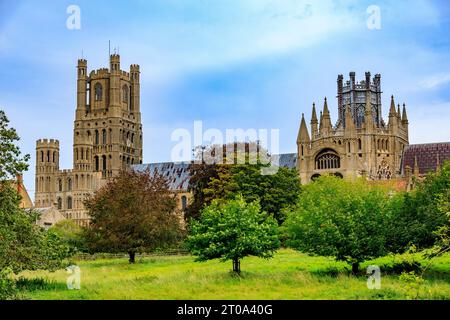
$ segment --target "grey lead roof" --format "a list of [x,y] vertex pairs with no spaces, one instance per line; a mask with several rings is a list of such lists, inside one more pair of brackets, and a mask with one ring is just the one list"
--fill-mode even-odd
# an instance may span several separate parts
[[[165,162],[161,163],[153,163],[133,165],[132,167],[135,171],[142,172],[148,169],[152,175],[155,171],[163,175],[168,181],[170,189],[176,191],[187,191],[189,184],[190,175],[189,170],[190,162],[180,162],[176,163],[172,162]],[[289,154],[272,155],[272,162],[275,166],[278,159],[279,165],[281,167],[295,168],[296,164],[297,158],[295,153],[287,153]]]

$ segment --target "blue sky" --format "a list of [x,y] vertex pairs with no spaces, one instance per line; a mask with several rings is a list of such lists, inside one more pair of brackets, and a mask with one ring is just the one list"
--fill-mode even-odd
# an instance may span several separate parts
[[[141,104],[144,132],[144,162],[170,161],[171,151],[175,144],[171,139],[171,133],[178,128],[193,130],[194,120],[202,120],[205,128],[231,129],[235,128],[280,129],[280,152],[296,152],[295,142],[301,115],[305,113],[309,123],[312,101],[322,108],[324,96],[328,97],[333,123],[336,119],[336,76],[341,73],[347,78],[349,71],[355,71],[359,81],[366,71],[382,74],[383,114],[387,118],[390,95],[394,94],[397,103],[406,103],[410,122],[410,143],[450,141],[450,5],[448,1],[361,1],[237,0],[63,1],[0,1],[0,108],[4,109],[22,138],[20,144],[23,152],[33,155],[29,172],[25,173],[25,182],[30,194],[34,193],[34,155],[35,141],[40,138],[58,138],[61,145],[61,168],[72,168],[72,131],[76,102],[76,62],[82,51],[90,70],[108,66],[108,40],[120,49],[122,68],[128,70],[130,64],[137,63],[141,65]],[[72,3],[81,8],[81,30],[66,29],[67,8]],[[381,30],[369,30],[366,25],[369,14],[365,11],[369,5],[378,5],[381,11]]]

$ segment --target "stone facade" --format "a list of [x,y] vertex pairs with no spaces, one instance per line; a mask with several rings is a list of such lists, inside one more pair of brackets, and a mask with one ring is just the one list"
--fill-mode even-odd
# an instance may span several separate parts
[[337,81],[338,119],[334,126],[331,122],[327,99],[325,98],[323,108],[318,119],[315,105],[313,103],[310,134],[303,114],[297,139],[297,166],[302,183],[306,183],[323,174],[334,174],[338,176],[354,178],[364,176],[371,180],[387,180],[400,177],[403,150],[408,144],[408,122],[405,103],[401,114],[399,104],[396,109],[393,95],[391,99],[388,124],[382,119],[381,88],[381,77],[378,73],[372,80],[369,71],[365,75],[365,80],[355,83],[355,73],[350,71],[350,80],[343,82],[343,76],[339,75]]
[[73,219],[80,225],[87,225],[90,219],[86,214],[83,204],[85,198],[103,185],[107,179],[117,174],[120,170],[142,162],[142,131],[140,107],[140,76],[139,65],[130,65],[130,73],[120,70],[120,56],[114,53],[110,58],[110,69],[104,68],[92,71],[88,75],[87,66],[87,61],[83,59],[78,60],[77,73],[77,103],[73,134],[73,170],[59,170],[59,141],[52,139],[41,139],[36,142],[36,180],[35,207],[42,208],[53,206],[60,210],[66,218]]

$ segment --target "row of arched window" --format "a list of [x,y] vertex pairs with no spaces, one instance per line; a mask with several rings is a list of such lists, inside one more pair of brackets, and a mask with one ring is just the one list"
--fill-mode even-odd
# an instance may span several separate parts
[[[94,161],[95,171],[106,171],[108,166],[107,157],[106,155],[98,156],[97,154],[94,158]],[[111,155],[109,155],[109,161],[111,164],[111,159],[112,159]]]
[[[95,130],[94,137],[94,141],[95,145],[99,145],[100,143],[101,142],[101,144],[106,145],[108,142],[106,129],[102,129],[101,132],[101,140],[100,139],[100,134],[99,130]],[[109,129],[109,141],[111,144],[112,140],[112,129]],[[88,130],[88,136],[90,136],[90,132]]]
[[388,149],[388,143],[389,143],[388,139],[377,139],[377,150],[383,150],[387,151]]
[[57,207],[59,210],[66,209],[72,209],[73,207],[73,201],[71,196],[68,196],[66,200],[66,205],[64,209],[63,206],[63,201],[61,197],[58,197],[57,200]]
[[75,148],[75,156],[76,160],[91,160],[91,154],[89,148]]
[[51,152],[49,149],[45,154],[44,151],[40,151],[40,156],[38,152],[37,153],[36,158],[41,160],[39,161],[41,162],[48,162],[57,163],[58,161],[58,155],[56,151]]

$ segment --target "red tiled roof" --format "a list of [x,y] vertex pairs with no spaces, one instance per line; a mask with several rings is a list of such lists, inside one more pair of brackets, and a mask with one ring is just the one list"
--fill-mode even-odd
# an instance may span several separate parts
[[450,159],[450,142],[444,142],[442,143],[414,144],[406,146],[403,152],[402,163],[401,169],[403,175],[405,172],[405,167],[409,165],[412,170],[414,169],[415,159],[417,159],[420,174],[425,174],[430,171],[435,171],[436,169],[438,156],[440,165],[442,165],[445,160]]

